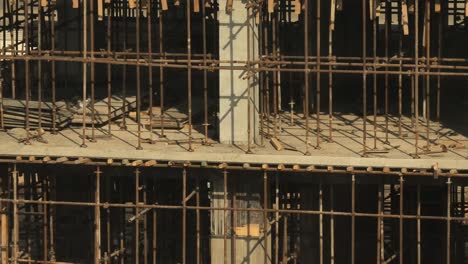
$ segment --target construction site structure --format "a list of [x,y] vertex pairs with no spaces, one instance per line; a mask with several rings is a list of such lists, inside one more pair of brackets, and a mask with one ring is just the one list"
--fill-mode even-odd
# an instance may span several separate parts
[[468,264],[468,34],[468,0],[143,0],[0,0],[0,263],[96,263],[164,263],[287,264],[310,263],[402,263]]

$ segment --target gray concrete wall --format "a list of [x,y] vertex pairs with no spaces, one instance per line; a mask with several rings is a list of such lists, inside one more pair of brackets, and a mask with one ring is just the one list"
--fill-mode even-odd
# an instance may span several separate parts
[[[228,70],[220,70],[219,86],[220,92],[219,134],[221,143],[232,144],[246,144],[248,139],[248,91],[249,87],[252,96],[251,103],[251,138],[253,142],[259,134],[258,123],[258,76],[255,75],[248,79],[243,79],[248,73],[242,70]],[[219,22],[219,56],[221,61],[245,60],[249,57],[252,60],[258,57],[258,44],[257,27],[254,20],[256,15],[250,14],[249,19],[247,10],[245,7],[246,2],[239,0],[233,0],[233,12],[226,12],[226,0],[219,0],[220,11],[218,16]],[[229,66],[235,64],[229,63],[224,63],[223,66]]]

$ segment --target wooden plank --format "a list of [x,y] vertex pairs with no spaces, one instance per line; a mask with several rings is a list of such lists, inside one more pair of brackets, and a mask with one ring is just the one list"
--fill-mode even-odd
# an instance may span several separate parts
[[136,0],[128,0],[128,5],[130,9],[134,9],[136,6]]
[[72,0],[72,8],[76,9],[79,8],[79,4],[78,0]]
[[468,17],[468,0],[465,0],[465,17]]
[[405,36],[409,35],[409,31],[408,16],[408,9],[406,1],[405,0],[402,4],[402,17],[403,29],[403,33]]
[[168,9],[168,7],[167,0],[161,0],[161,7],[163,11],[169,10]]
[[440,13],[441,11],[441,5],[440,0],[435,0],[434,7],[435,14],[436,13]]
[[47,7],[47,3],[48,5],[47,1],[48,0],[41,0],[41,7]]
[[103,1],[105,0],[97,0],[98,4],[98,21],[102,21],[103,19]]
[[294,10],[295,8],[295,14],[299,15],[301,12],[301,4],[300,0],[295,0],[294,4],[295,4]]
[[199,13],[200,11],[200,5],[199,0],[194,0],[193,6],[194,12],[195,13]]
[[273,13],[274,11],[274,0],[268,0],[268,13]]
[[371,21],[373,21],[375,18],[375,0],[369,0],[369,16]]
[[336,0],[331,0],[330,17],[330,29],[333,31],[335,28],[335,22],[336,6]]

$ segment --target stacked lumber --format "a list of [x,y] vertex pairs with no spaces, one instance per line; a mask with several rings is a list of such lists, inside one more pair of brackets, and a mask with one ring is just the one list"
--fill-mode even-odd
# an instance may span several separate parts
[[[183,128],[186,123],[188,123],[188,115],[184,112],[182,112],[178,107],[172,107],[164,110],[163,120],[162,118],[164,128],[171,129],[179,129]],[[159,107],[153,107],[152,113],[153,115],[151,126],[154,128],[161,128],[161,112]],[[150,126],[149,113],[147,112],[142,112],[141,117],[141,124],[148,127]]]
[[[109,107],[108,98],[103,99],[95,102],[94,107],[94,120],[91,104],[87,105],[86,111],[85,124],[90,125],[94,123],[94,125],[101,125],[105,124],[111,120],[122,116],[128,112],[136,108],[136,97],[127,97],[124,99],[121,97],[116,96],[112,96],[110,101],[110,114],[109,111]],[[72,125],[82,125],[83,119],[82,108],[77,110],[73,116]],[[123,105],[125,99],[125,110]]]
[[[4,126],[7,128],[24,128],[26,124],[26,101],[14,99],[4,98],[3,101],[3,116]],[[29,122],[30,128],[38,128],[40,122],[43,129],[51,129],[53,126],[53,104],[50,102],[29,101]],[[69,111],[65,102],[61,101],[55,103],[56,109],[56,128],[61,129],[69,125],[73,114]]]

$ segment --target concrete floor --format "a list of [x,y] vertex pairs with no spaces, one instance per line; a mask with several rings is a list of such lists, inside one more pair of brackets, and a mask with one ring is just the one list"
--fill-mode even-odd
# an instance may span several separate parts
[[[0,132],[0,155],[5,156],[19,155],[28,156],[32,155],[43,156],[69,156],[73,157],[145,159],[244,163],[297,164],[311,165],[392,167],[399,168],[429,168],[437,162],[442,169],[455,169],[464,170],[468,169],[468,149],[464,147],[459,149],[449,148],[446,153],[424,154],[423,147],[427,144],[425,122],[420,121],[420,159],[413,159],[415,134],[411,130],[411,120],[405,116],[403,120],[402,138],[398,138],[398,118],[391,117],[389,123],[389,144],[385,144],[385,121],[383,117],[378,117],[376,150],[382,150],[387,153],[371,153],[366,157],[362,158],[362,118],[348,114],[334,116],[333,123],[333,142],[329,141],[328,115],[321,116],[321,148],[316,150],[316,120],[313,115],[309,121],[310,132],[309,143],[310,156],[305,156],[305,139],[304,120],[298,116],[294,116],[293,125],[290,124],[290,115],[284,112],[279,119],[277,132],[278,138],[284,145],[285,150],[277,151],[266,138],[262,147],[260,141],[252,145],[254,154],[245,154],[247,145],[225,145],[213,142],[212,146],[205,146],[201,144],[203,138],[202,127],[195,126],[193,132],[194,152],[188,152],[187,128],[180,130],[165,130],[166,139],[159,139],[159,129],[155,129],[153,138],[158,141],[154,144],[145,143],[151,134],[142,127],[143,150],[136,150],[137,142],[137,126],[133,120],[127,117],[127,130],[119,130],[120,119],[111,124],[112,137],[106,136],[107,126],[95,130],[97,142],[87,142],[87,148],[80,148],[82,128],[70,128],[60,131],[56,136],[48,133],[43,137],[48,143],[40,142],[33,140],[31,146],[20,143],[7,132]],[[445,126],[441,123],[431,122],[430,130],[431,150],[435,151],[441,148],[438,144],[452,145],[456,143],[468,146],[467,135]],[[367,146],[370,151],[374,148],[373,123],[368,118],[367,127]],[[86,130],[87,137],[91,135],[91,127]],[[270,133],[273,134],[273,124],[270,124]]]

